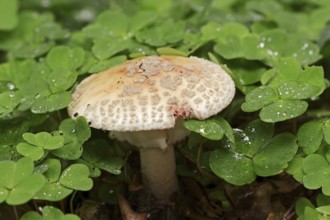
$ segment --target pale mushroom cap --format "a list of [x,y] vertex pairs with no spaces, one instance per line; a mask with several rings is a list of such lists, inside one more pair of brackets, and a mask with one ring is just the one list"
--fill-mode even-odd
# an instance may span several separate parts
[[218,65],[209,61],[195,57],[163,56],[149,56],[128,61],[120,65],[90,76],[85,79],[77,86],[73,95],[73,100],[70,104],[68,110],[71,117],[84,116],[92,127],[105,130],[120,131],[133,131],[144,130],[165,129],[174,127],[176,118],[180,117],[185,118],[189,118],[204,119],[216,114],[229,105],[233,98],[235,93],[235,86],[233,81],[229,75]]

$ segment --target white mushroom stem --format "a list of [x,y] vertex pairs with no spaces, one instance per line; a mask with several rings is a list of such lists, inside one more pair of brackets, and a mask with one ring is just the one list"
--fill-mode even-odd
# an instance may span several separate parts
[[142,175],[145,186],[149,188],[149,189],[156,198],[162,200],[167,200],[172,194],[178,190],[178,181],[176,173],[176,167],[174,151],[174,146],[169,146],[164,150],[153,148],[144,148],[140,149],[141,167]]
[[138,147],[140,152],[141,171],[145,188],[149,190],[157,199],[164,200],[168,200],[173,193],[178,190],[178,181],[176,173],[176,167],[174,149],[173,145],[187,136],[190,132],[182,125],[182,119],[177,119],[175,126],[172,128],[164,130],[136,131],[132,132],[126,131],[122,132],[114,131],[110,132],[110,138],[129,142],[129,143]]

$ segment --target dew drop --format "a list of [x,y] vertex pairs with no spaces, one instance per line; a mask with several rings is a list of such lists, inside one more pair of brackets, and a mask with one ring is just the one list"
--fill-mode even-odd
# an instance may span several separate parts
[[9,90],[14,90],[15,89],[15,85],[13,83],[9,82],[8,84],[7,82],[7,86]]

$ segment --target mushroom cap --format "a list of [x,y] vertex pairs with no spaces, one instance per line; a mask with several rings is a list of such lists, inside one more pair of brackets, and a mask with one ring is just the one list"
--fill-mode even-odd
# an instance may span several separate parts
[[73,99],[68,108],[68,112],[71,117],[84,116],[93,128],[115,131],[136,131],[145,130],[166,129],[174,127],[177,118],[194,118],[202,120],[216,114],[229,105],[233,98],[235,93],[235,86],[233,81],[229,75],[219,65],[203,59],[195,57],[163,56],[148,56],[131,60],[97,74],[94,74],[86,78],[76,87],[73,95]]

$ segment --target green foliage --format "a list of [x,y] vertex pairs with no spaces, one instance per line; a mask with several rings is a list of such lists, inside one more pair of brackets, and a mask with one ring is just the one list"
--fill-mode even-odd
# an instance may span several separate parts
[[59,40],[63,40],[69,36],[69,32],[65,30],[58,24],[54,22],[54,17],[51,13],[47,13],[41,14],[37,12],[25,11],[18,14],[18,23],[16,28],[11,32],[4,33],[0,37],[0,49],[8,51],[7,56],[12,59],[21,58],[25,59],[38,57],[44,54],[48,51],[55,45],[55,41]]
[[101,173],[100,169],[108,172],[117,175],[121,173],[121,169],[124,165],[124,161],[121,157],[117,156],[113,156],[115,155],[115,153],[106,141],[100,139],[89,143],[85,147],[83,153],[81,157],[81,162],[86,164],[90,169],[90,175],[93,175],[95,177],[99,176]]
[[17,24],[17,16],[18,2],[19,1],[15,0],[10,1],[2,0],[0,2],[0,30],[12,30]]
[[316,67],[306,67],[302,70],[298,61],[292,58],[280,59],[275,67],[266,71],[261,78],[261,82],[263,85],[253,90],[246,95],[245,101],[242,105],[242,110],[246,112],[253,112],[261,109],[260,114],[261,121],[270,122],[276,122],[283,121],[297,117],[303,114],[307,110],[308,104],[305,100],[315,97],[322,93],[325,88],[325,85],[323,81],[323,72],[322,68]]
[[[329,84],[330,35],[329,16],[330,4],[328,0],[267,0],[263,1],[249,0],[200,1],[172,0],[161,1],[145,0],[113,0],[109,1],[65,0],[42,1],[34,0],[0,0],[0,202],[15,206],[23,204],[30,210],[20,219],[78,219],[76,215],[66,214],[56,208],[58,203],[67,204],[75,199],[76,192],[85,191],[85,195],[114,205],[118,193],[124,193],[127,185],[132,184],[138,169],[130,154],[131,148],[116,141],[110,141],[104,132],[90,129],[87,121],[82,116],[69,120],[66,109],[71,100],[74,86],[89,74],[100,72],[132,58],[148,55],[160,55],[197,56],[221,64],[233,78],[238,91],[231,105],[221,113],[203,121],[192,119],[184,120],[184,126],[192,132],[187,141],[182,143],[179,149],[177,169],[180,175],[194,178],[203,187],[213,186],[220,187],[224,184],[242,185],[253,183],[259,176],[263,180],[280,173],[293,176],[306,190],[319,190],[320,194],[315,201],[304,198],[297,200],[296,209],[298,219],[329,219],[330,131]],[[30,200],[43,200],[53,204],[35,212]],[[217,189],[222,196],[220,200],[224,203],[224,191]],[[93,179],[97,184],[92,191]]]
[[46,206],[42,208],[42,215],[39,214],[39,213],[32,211],[26,213],[22,216],[21,220],[77,220],[81,219],[77,216],[73,214],[64,214],[58,209],[54,207],[50,206]]
[[287,167],[289,161],[292,159],[296,152],[298,147],[294,135],[287,133],[282,133],[272,138],[273,134],[273,125],[262,122],[258,120],[252,122],[243,130],[235,129],[234,132],[236,142],[234,143],[227,141],[225,147],[222,147],[213,151],[210,157],[210,166],[213,172],[218,176],[224,179],[228,182],[237,185],[241,185],[249,183],[255,180],[256,176],[269,176],[277,174]]
[[298,218],[296,219],[300,220],[315,219],[320,219],[325,220],[330,218],[330,197],[319,194],[316,199],[316,207],[306,198],[303,197],[298,199],[297,203],[296,204],[296,211]]
[[224,135],[232,142],[234,142],[234,136],[232,128],[230,126],[227,121],[220,117],[216,117],[214,118],[208,119],[203,121],[195,120],[191,119],[193,120],[184,121],[184,126],[188,129],[195,132],[200,134],[208,139],[213,140],[220,140],[222,139]]
[[13,205],[17,205],[25,203],[34,197],[37,192],[42,188],[45,183],[45,178],[40,174],[33,172],[34,166],[32,160],[28,158],[22,158],[16,162],[12,161],[0,161],[0,171],[2,174],[0,178],[0,202],[6,201],[6,203]]

